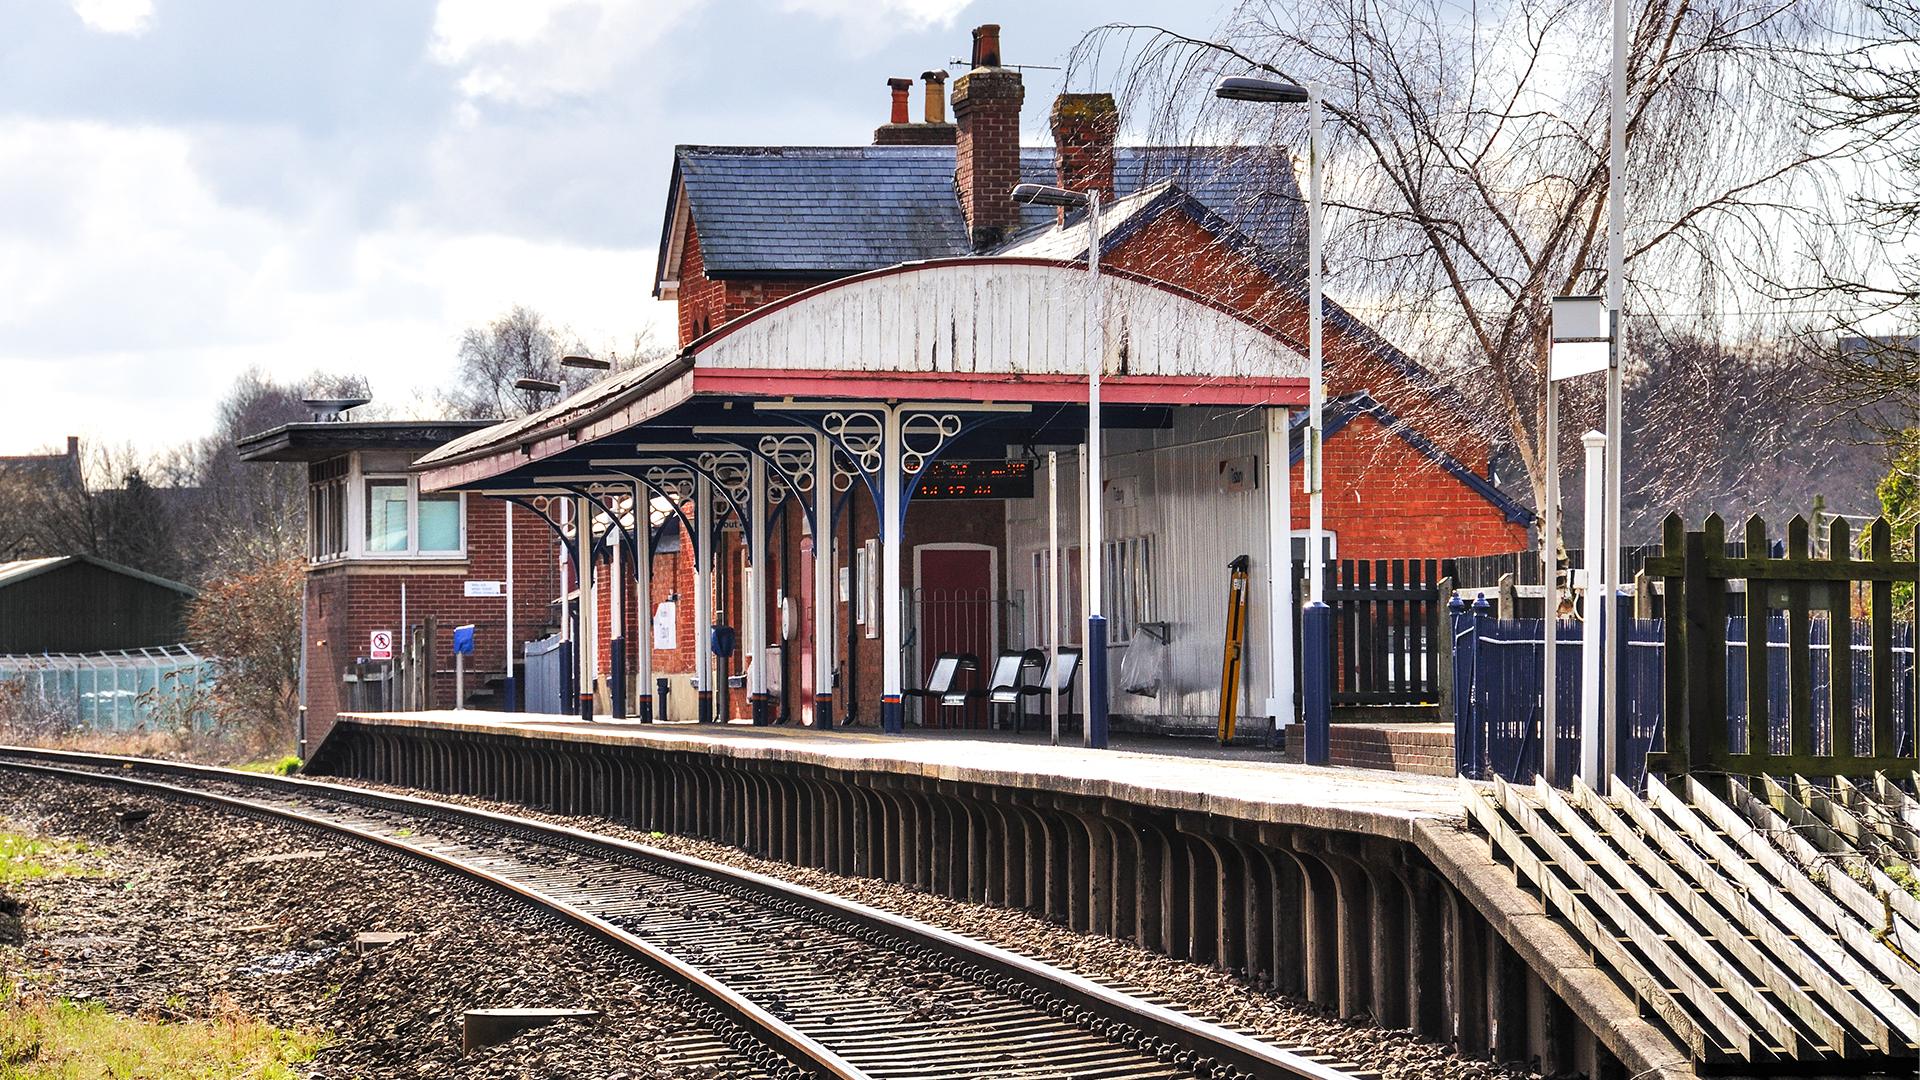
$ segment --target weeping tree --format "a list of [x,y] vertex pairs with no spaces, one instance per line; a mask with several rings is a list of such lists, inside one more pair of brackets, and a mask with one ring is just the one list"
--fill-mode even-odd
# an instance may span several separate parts
[[[1219,76],[1257,74],[1319,85],[1326,103],[1329,292],[1444,375],[1470,399],[1469,415],[1524,466],[1537,506],[1543,491],[1543,394],[1551,296],[1602,292],[1607,259],[1609,8],[1598,0],[1497,0],[1489,5],[1432,0],[1302,0],[1294,5],[1246,0],[1207,38],[1156,26],[1108,25],[1089,34],[1074,51],[1070,78],[1116,84],[1127,114],[1150,141],[1305,146],[1305,109],[1216,101],[1210,90]],[[1833,148],[1805,108],[1819,78],[1809,54],[1823,38],[1821,0],[1633,0],[1627,116],[1626,352],[1682,323],[1692,335],[1762,334],[1770,322],[1758,299],[1776,295],[1830,220]],[[1580,419],[1598,418],[1599,385],[1568,386],[1563,459],[1576,456]],[[1664,427],[1680,431],[1695,403],[1680,395],[1649,395],[1646,404],[1682,416]]]

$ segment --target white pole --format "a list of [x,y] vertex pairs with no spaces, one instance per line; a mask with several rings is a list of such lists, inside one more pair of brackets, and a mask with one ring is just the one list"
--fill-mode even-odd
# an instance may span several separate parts
[[1544,453],[1545,493],[1540,537],[1543,580],[1543,669],[1542,720],[1543,773],[1550,784],[1559,783],[1557,760],[1557,672],[1559,591],[1557,575],[1557,553],[1559,533],[1558,382],[1553,378],[1549,359],[1545,396]]
[[509,500],[502,500],[505,516],[505,557],[504,580],[505,611],[503,637],[503,646],[505,657],[505,675],[517,694],[524,694],[524,689],[512,682],[515,670],[514,585],[514,503]]
[[[625,565],[620,541],[617,502],[609,496],[605,501],[609,509],[608,539],[610,555],[610,615],[607,639],[611,648],[615,642],[619,642],[621,651],[625,652]],[[627,687],[622,686],[622,700],[610,703],[610,713],[624,718],[627,714]],[[624,670],[624,657],[615,658],[610,654],[609,674],[616,669]]]
[[1293,632],[1290,473],[1290,410],[1284,407],[1266,409],[1267,510],[1268,546],[1266,562],[1268,595],[1267,610],[1271,696],[1267,702],[1266,714],[1271,717],[1276,735],[1294,721]]
[[746,652],[748,657],[747,685],[751,714],[756,723],[769,722],[767,645],[769,640],[767,609],[768,594],[767,539],[767,467],[765,459],[757,454],[749,454],[749,572],[746,602],[748,610],[741,629],[748,635]]
[[[1611,314],[1609,360],[1606,394],[1606,421],[1605,527],[1601,582],[1610,624],[1618,592],[1621,556],[1621,478],[1623,461],[1621,339],[1624,286],[1624,202],[1627,95],[1626,58],[1630,30],[1626,0],[1613,0],[1613,59],[1610,100],[1608,235],[1608,306]],[[1617,694],[1613,692],[1618,673],[1617,634],[1608,632],[1604,642],[1604,679],[1603,712],[1605,717],[1603,775],[1609,784],[1616,771]]]
[[835,640],[834,567],[833,546],[835,532],[833,528],[833,447],[826,434],[816,434],[814,441],[814,566],[814,634],[814,722],[818,727],[831,728],[833,656]]
[[589,502],[585,496],[576,496],[574,500],[577,582],[580,633],[576,648],[578,668],[580,708],[582,720],[591,720],[597,667],[597,607],[592,591],[593,571],[592,517]]
[[883,414],[882,451],[882,494],[880,520],[882,575],[880,603],[881,611],[883,662],[883,729],[898,734],[904,727],[902,633],[903,606],[901,592],[902,473],[900,419],[897,407],[888,406]]
[[[1048,455],[1048,531],[1049,539],[1047,573],[1048,600],[1047,604],[1048,628],[1049,672],[1057,667],[1061,633],[1060,594],[1059,487],[1058,452],[1049,450]],[[1058,745],[1060,738],[1060,704],[1058,696],[1049,694],[1050,738],[1051,745]]]
[[695,474],[693,482],[695,507],[693,525],[695,536],[689,538],[695,550],[695,585],[694,608],[695,666],[694,684],[704,712],[698,719],[709,721],[715,719],[712,712],[712,661],[709,632],[712,621],[712,593],[711,586],[713,559],[712,494],[705,476]]
[[1324,603],[1324,531],[1322,481],[1324,398],[1322,336],[1323,278],[1322,255],[1322,103],[1318,86],[1309,86],[1310,135],[1309,148],[1309,405],[1310,413],[1304,482],[1310,497],[1309,520],[1309,599],[1312,604]]
[[1582,629],[1582,663],[1581,774],[1584,781],[1597,790],[1603,788],[1602,683],[1601,644],[1610,614],[1596,558],[1600,558],[1604,524],[1606,434],[1590,430],[1582,439],[1585,450],[1585,545],[1587,553],[1585,618]]
[[651,570],[653,529],[650,512],[650,499],[644,486],[637,482],[633,484],[633,498],[636,547],[635,587],[637,644],[635,648],[638,713],[640,719],[650,721],[656,718],[653,713],[652,622],[653,615]]
[[1085,495],[1089,541],[1083,556],[1083,568],[1088,579],[1088,605],[1083,704],[1083,744],[1091,748],[1108,747],[1108,629],[1104,615],[1103,592],[1105,567],[1101,395],[1101,377],[1107,348],[1100,269],[1100,191],[1087,191],[1088,222],[1088,251],[1092,315],[1095,324],[1094,345],[1089,357],[1088,484]]
[[1088,357],[1089,410],[1086,465],[1087,483],[1085,492],[1087,548],[1083,552],[1083,572],[1086,576],[1087,618],[1102,615],[1102,573],[1104,568],[1103,535],[1101,380],[1105,349],[1105,330],[1100,272],[1099,192],[1088,191],[1089,258],[1092,317],[1095,325],[1094,346]]

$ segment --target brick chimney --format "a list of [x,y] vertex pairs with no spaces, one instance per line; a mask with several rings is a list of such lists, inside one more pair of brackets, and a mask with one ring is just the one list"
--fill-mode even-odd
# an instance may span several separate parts
[[914,83],[910,79],[898,78],[887,80],[892,94],[890,123],[875,129],[874,145],[952,145],[955,141],[955,129],[945,118],[944,71],[926,73],[921,77],[927,81],[925,123],[911,124],[908,112],[908,93]]
[[1062,94],[1057,97],[1050,113],[1050,124],[1056,147],[1055,162],[1059,186],[1076,191],[1098,190],[1104,203],[1114,198],[1114,142],[1119,126],[1119,115],[1114,97],[1108,93]]
[[977,250],[996,245],[1019,226],[1019,214],[1010,192],[1020,180],[1020,112],[1024,94],[1020,72],[1001,66],[999,25],[988,24],[975,28],[971,70],[954,81],[952,104],[957,127],[955,188],[970,231],[972,246]]

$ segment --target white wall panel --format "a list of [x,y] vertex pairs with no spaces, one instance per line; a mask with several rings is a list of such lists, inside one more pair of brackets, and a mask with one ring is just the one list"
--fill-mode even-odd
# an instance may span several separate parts
[[[959,262],[939,263],[850,282],[757,316],[708,346],[696,358],[698,366],[712,368],[1078,374],[1085,370],[1087,274],[1071,266]],[[1108,347],[1103,370],[1109,375],[1303,377],[1305,360],[1271,336],[1232,315],[1153,285],[1109,275],[1105,280]]]

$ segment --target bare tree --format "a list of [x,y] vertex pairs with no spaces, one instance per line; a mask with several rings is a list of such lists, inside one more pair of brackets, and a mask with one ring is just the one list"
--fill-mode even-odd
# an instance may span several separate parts
[[[1334,225],[1329,251],[1332,290],[1472,395],[1490,436],[1515,448],[1538,501],[1543,487],[1542,391],[1552,295],[1600,291],[1605,261],[1608,102],[1606,5],[1594,0],[1504,0],[1492,8],[1430,0],[1309,0],[1291,5],[1244,0],[1211,40],[1147,26],[1107,26],[1085,38],[1073,58],[1076,74],[1119,68],[1127,112],[1148,122],[1157,141],[1216,141],[1225,133],[1281,146],[1301,146],[1304,109],[1266,109],[1213,101],[1208,92],[1217,76],[1258,72],[1321,86],[1329,116],[1328,178]],[[1826,153],[1803,109],[1816,0],[1733,0],[1707,7],[1680,0],[1643,0],[1635,5],[1626,111],[1629,149],[1628,310],[1652,314],[1635,322],[1688,320],[1710,334],[1752,297],[1768,294],[1807,243],[1813,209],[1828,206]],[[1593,414],[1596,395],[1585,389],[1570,404]],[[1629,348],[1651,328],[1629,325]],[[1341,389],[1337,356],[1328,380]]]
[[557,383],[561,388],[556,397],[566,398],[606,375],[591,368],[564,367],[560,362],[563,356],[579,353],[608,361],[613,372],[658,358],[666,351],[652,346],[647,334],[636,335],[627,349],[616,346],[590,350],[572,330],[550,324],[540,313],[519,304],[483,327],[468,328],[461,340],[455,381],[446,394],[446,409],[455,416],[482,418],[510,418],[524,415],[554,402],[555,393],[525,390],[514,386],[520,379],[536,379]]
[[1864,229],[1817,253],[1819,272],[1795,297],[1823,305],[1832,317],[1814,326],[1816,351],[1831,379],[1820,399],[1853,413],[1910,469],[1920,410],[1920,298],[1920,158],[1920,66],[1911,47],[1920,31],[1920,3],[1915,0],[1867,0],[1854,21],[1834,27],[1833,35],[1847,44],[1828,64],[1821,118],[1828,133],[1844,145],[1855,181],[1853,203]]

